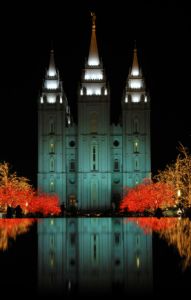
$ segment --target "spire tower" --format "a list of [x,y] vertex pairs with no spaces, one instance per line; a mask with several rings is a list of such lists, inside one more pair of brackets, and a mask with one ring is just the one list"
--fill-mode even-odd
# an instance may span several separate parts
[[98,52],[96,36],[96,16],[94,12],[91,12],[92,20],[92,29],[91,40],[89,52],[88,63],[89,66],[98,66],[100,63]]

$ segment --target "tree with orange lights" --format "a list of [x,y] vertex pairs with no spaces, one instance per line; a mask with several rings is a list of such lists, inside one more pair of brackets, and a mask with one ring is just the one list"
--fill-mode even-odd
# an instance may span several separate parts
[[157,182],[155,183],[151,182],[147,184],[140,184],[132,188],[127,188],[126,193],[120,205],[120,210],[123,211],[137,212],[150,211],[154,211],[158,208],[164,208],[164,207],[172,205],[174,202],[174,190],[172,186],[172,185],[165,183],[161,182]]
[[0,209],[6,211],[7,207],[17,208],[16,207],[20,206],[24,214],[32,213],[33,214],[37,213],[43,215],[58,215],[61,211],[60,209],[58,196],[39,193],[35,191],[27,178],[17,176],[16,172],[10,174],[10,169],[8,163],[0,163]]

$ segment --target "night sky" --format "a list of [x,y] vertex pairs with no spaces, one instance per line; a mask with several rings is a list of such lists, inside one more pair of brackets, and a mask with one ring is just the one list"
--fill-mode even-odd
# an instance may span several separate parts
[[90,11],[95,10],[97,17],[97,38],[99,53],[102,58],[111,92],[112,121],[118,121],[122,95],[132,58],[134,39],[137,43],[139,63],[141,65],[151,99],[151,132],[152,170],[153,174],[175,159],[179,142],[191,149],[191,122],[189,105],[191,100],[190,85],[191,71],[191,53],[190,38],[191,20],[188,7],[188,1],[143,1],[131,1],[117,0],[112,4],[108,1],[63,1],[62,5],[55,2],[41,6],[28,1],[24,4],[5,5],[1,13],[4,18],[1,22],[1,86],[0,101],[1,115],[0,119],[1,133],[0,161],[7,161],[18,174],[27,177],[36,185],[37,162],[37,102],[47,66],[48,67],[51,44],[54,45],[56,65],[60,72],[65,91],[75,119],[77,102],[77,89],[85,59],[88,55],[91,31],[91,22]]

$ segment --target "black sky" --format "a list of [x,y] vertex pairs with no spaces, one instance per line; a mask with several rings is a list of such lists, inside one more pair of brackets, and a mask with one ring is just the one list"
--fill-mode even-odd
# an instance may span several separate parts
[[77,89],[85,59],[88,54],[91,30],[90,10],[95,10],[97,17],[97,39],[99,50],[111,89],[111,102],[113,120],[117,121],[121,103],[121,98],[131,62],[133,45],[136,38],[140,61],[151,99],[152,169],[154,173],[176,158],[178,142],[182,142],[187,147],[191,148],[191,122],[189,105],[191,100],[190,89],[191,50],[190,39],[191,20],[189,13],[187,1],[158,1],[129,1],[120,0],[111,2],[107,1],[65,1],[61,4],[56,2],[42,5],[27,1],[23,4],[5,5],[2,11],[4,18],[1,22],[1,89],[0,99],[1,115],[0,121],[1,133],[0,161],[8,161],[14,170],[20,175],[29,177],[36,185],[37,159],[37,101],[46,69],[49,61],[49,54],[52,40],[54,45],[56,65],[59,69],[69,103],[75,116]]

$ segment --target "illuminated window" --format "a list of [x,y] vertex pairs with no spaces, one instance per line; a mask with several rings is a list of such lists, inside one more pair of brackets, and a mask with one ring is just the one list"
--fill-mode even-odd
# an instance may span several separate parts
[[49,146],[50,150],[49,148],[50,153],[55,153],[55,143],[54,145],[53,141],[51,141]]
[[47,102],[51,104],[56,102],[56,97],[57,96],[53,95],[49,94],[51,95],[47,95]]
[[139,179],[137,175],[135,178],[135,185],[138,185],[139,183]]
[[120,160],[116,159],[114,161],[114,170],[115,172],[119,171],[119,161]]
[[45,85],[47,89],[54,90],[52,89],[57,89],[59,85],[59,84],[57,80],[47,80]]
[[140,79],[133,79],[129,81],[130,88],[134,89],[138,89],[142,87],[142,83]]
[[140,259],[138,255],[136,258],[136,267],[139,268],[140,268]]
[[132,94],[132,102],[136,103],[140,102],[140,94]]
[[54,181],[55,180],[51,179],[50,184],[50,192],[55,192],[55,186]]
[[134,153],[138,153],[139,151],[139,141],[137,140],[135,140],[133,145],[133,149]]

